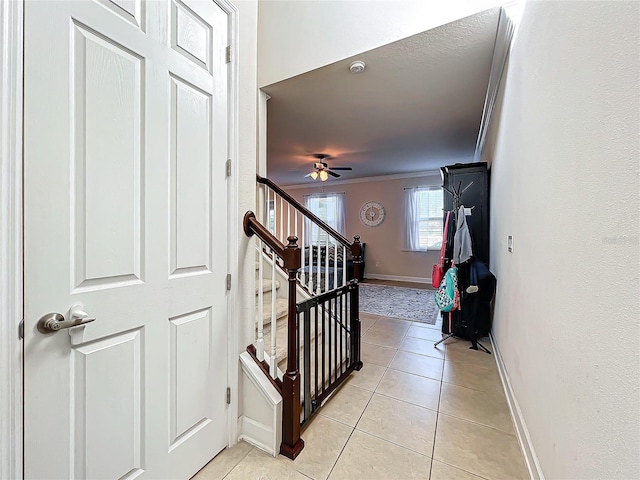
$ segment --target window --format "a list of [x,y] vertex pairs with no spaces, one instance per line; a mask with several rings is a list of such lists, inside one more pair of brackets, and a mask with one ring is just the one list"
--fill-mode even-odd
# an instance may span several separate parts
[[443,192],[441,188],[432,187],[434,188],[415,188],[406,190],[405,204],[406,208],[405,216],[406,244],[408,250],[418,251],[435,250],[439,249],[441,245],[443,232]]
[[[343,235],[345,228],[343,194],[338,193],[332,194],[313,195],[306,197],[306,207],[312,212],[334,229]],[[308,238],[307,243],[320,244],[326,243],[327,239],[327,233],[311,222],[307,222],[307,226]]]

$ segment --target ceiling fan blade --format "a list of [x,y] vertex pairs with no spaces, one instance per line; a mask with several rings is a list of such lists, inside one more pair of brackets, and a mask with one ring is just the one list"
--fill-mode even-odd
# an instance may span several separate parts
[[336,167],[330,166],[332,167],[328,167],[332,170],[336,170],[351,171],[352,169],[352,167]]
[[340,177],[341,175],[334,172],[328,169],[325,169],[325,170],[328,174],[333,176],[336,177]]
[[304,178],[309,177],[315,172],[312,172],[306,175],[303,176],[306,177]]

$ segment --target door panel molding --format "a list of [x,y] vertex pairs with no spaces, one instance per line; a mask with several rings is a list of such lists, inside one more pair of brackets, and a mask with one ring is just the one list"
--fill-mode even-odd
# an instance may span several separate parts
[[20,321],[23,316],[22,219],[22,137],[23,114],[22,106],[23,90],[23,2],[19,1],[0,2],[0,478],[23,478],[23,397],[22,393],[23,359],[23,344],[18,335]]

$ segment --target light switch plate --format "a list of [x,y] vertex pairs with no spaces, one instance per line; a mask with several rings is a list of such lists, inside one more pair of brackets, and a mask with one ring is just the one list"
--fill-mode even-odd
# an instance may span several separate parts
[[508,238],[508,242],[507,244],[508,248],[508,252],[513,252],[513,236],[509,235]]

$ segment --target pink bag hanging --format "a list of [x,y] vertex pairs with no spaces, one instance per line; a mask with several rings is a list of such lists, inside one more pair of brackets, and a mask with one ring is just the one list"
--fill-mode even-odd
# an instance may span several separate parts
[[444,275],[444,262],[445,256],[448,227],[450,215],[451,212],[447,212],[443,233],[443,238],[441,247],[439,259],[437,264],[433,266],[432,273],[432,285],[434,288],[438,288]]

